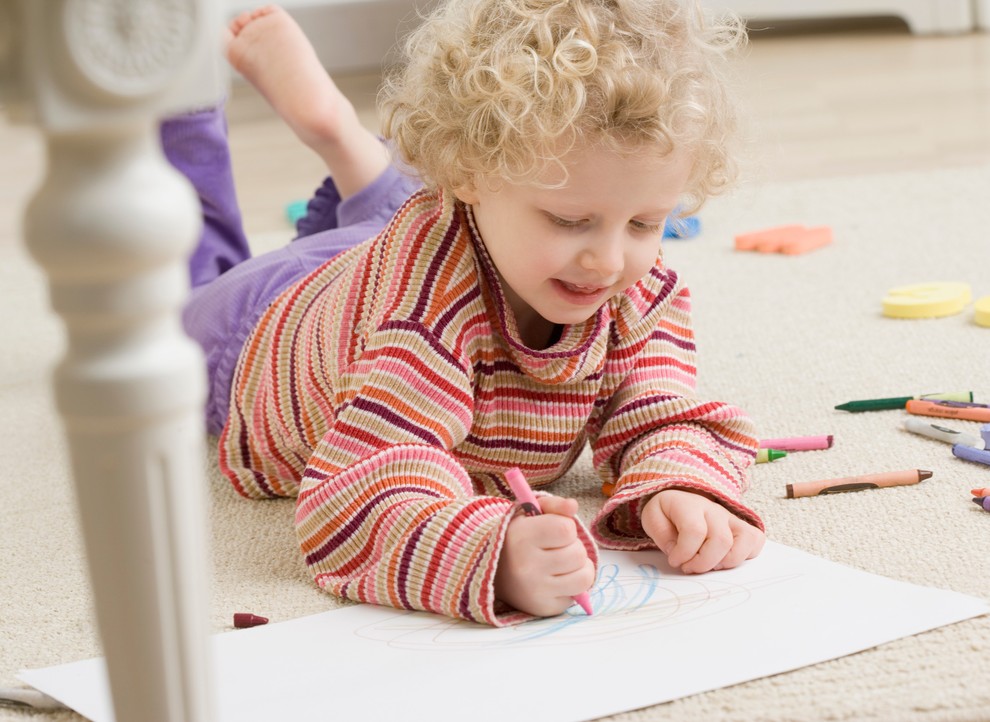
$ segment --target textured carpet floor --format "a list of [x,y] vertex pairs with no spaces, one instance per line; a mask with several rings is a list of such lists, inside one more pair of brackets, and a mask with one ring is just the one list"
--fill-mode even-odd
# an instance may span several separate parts
[[[972,309],[944,319],[905,321],[882,318],[879,303],[886,289],[908,283],[950,280],[970,283],[975,297],[990,295],[990,168],[968,169],[756,186],[715,201],[703,211],[701,237],[667,243],[666,260],[688,280],[694,294],[702,395],[738,403],[755,417],[761,437],[833,433],[836,446],[827,451],[797,453],[754,469],[749,500],[765,517],[770,538],[848,565],[909,582],[955,590],[990,599],[990,516],[969,502],[969,488],[990,485],[990,468],[954,459],[946,445],[901,431],[902,411],[850,415],[831,408],[852,399],[960,389],[973,390],[979,400],[990,401],[990,329],[974,325]],[[16,685],[16,670],[99,655],[67,461],[46,377],[65,345],[59,324],[48,312],[43,277],[20,248],[0,249],[0,338],[0,460],[0,686]],[[990,720],[990,615],[898,641],[856,655],[618,716],[616,720],[764,720],[777,722],[811,720]],[[292,502],[250,502],[237,497],[215,471],[213,455],[208,459],[214,564],[211,620],[214,631],[225,631],[233,610],[254,610],[279,621],[336,607],[339,602],[314,588],[298,557],[291,526]],[[785,223],[830,224],[837,240],[829,247],[800,257],[733,252],[733,234]],[[788,482],[904,468],[931,468],[935,477],[917,486],[797,500],[783,498]],[[558,490],[579,496],[586,512],[600,501],[586,456]],[[38,714],[0,710],[0,720],[79,720],[70,712]],[[959,421],[953,425],[975,433],[979,424]],[[665,650],[644,650],[642,665]],[[410,710],[410,719],[427,719],[427,713]]]

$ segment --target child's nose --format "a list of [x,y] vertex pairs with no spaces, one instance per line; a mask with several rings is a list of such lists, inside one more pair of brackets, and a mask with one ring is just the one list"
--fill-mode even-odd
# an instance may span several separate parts
[[595,272],[604,278],[617,276],[623,270],[624,264],[623,246],[620,239],[611,236],[607,237],[600,237],[583,250],[580,262],[584,269]]

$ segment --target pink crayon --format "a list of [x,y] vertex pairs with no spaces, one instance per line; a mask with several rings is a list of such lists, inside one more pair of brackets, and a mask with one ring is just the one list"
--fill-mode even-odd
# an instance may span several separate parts
[[[519,505],[527,515],[533,516],[542,514],[538,499],[533,492],[521,471],[518,467],[514,467],[505,472],[505,477]],[[590,596],[586,591],[573,596],[574,601],[581,606],[587,615],[591,616],[593,612]]]
[[824,435],[822,436],[807,436],[766,439],[760,441],[760,448],[771,448],[779,450],[788,451],[820,450],[831,448],[833,444],[833,435]]

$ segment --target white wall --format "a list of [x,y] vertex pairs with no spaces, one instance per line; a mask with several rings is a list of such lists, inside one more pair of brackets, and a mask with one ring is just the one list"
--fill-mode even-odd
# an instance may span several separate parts
[[[407,32],[416,22],[417,11],[429,8],[434,0],[279,0],[279,4],[286,8],[300,24],[314,45],[322,62],[332,72],[377,69],[388,54],[396,45],[402,33]],[[226,0],[230,17],[237,13],[263,4],[264,0]]]
[[[313,43],[324,65],[332,72],[377,69],[402,36],[415,24],[417,11],[427,9],[437,0],[281,0],[281,4],[297,19]],[[733,10],[744,17],[765,20],[781,20],[829,17],[897,16],[904,18],[915,33],[958,33],[971,31],[978,21],[983,28],[990,29],[990,0],[703,0],[707,5]],[[230,15],[262,4],[263,0],[227,0]]]

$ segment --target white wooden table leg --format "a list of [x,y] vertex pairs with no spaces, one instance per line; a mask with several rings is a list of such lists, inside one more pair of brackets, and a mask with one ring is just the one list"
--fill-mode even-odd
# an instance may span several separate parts
[[67,435],[99,627],[106,657],[117,722],[204,722],[216,718],[211,707],[211,670],[208,655],[208,545],[203,445],[204,364],[199,349],[183,333],[178,316],[189,287],[186,260],[200,231],[200,205],[188,182],[168,165],[158,144],[157,118],[165,112],[217,101],[220,90],[212,52],[219,38],[219,13],[205,0],[0,0],[0,16],[13,30],[0,45],[0,85],[16,119],[35,121],[45,132],[48,155],[48,174],[29,206],[24,224],[29,250],[48,274],[52,305],[65,322],[69,347],[55,374],[56,397]]
[[53,307],[64,319],[68,333],[68,351],[55,373],[56,399],[66,428],[97,613],[118,721],[208,720],[205,686],[210,678],[206,658],[207,622],[206,565],[208,560],[202,444],[203,362],[198,348],[182,333],[177,314],[188,285],[184,257],[195,237],[199,213],[195,196],[161,156],[151,122],[144,127],[119,129],[114,134],[47,135],[49,174],[29,207],[25,225],[29,250],[48,273]]

